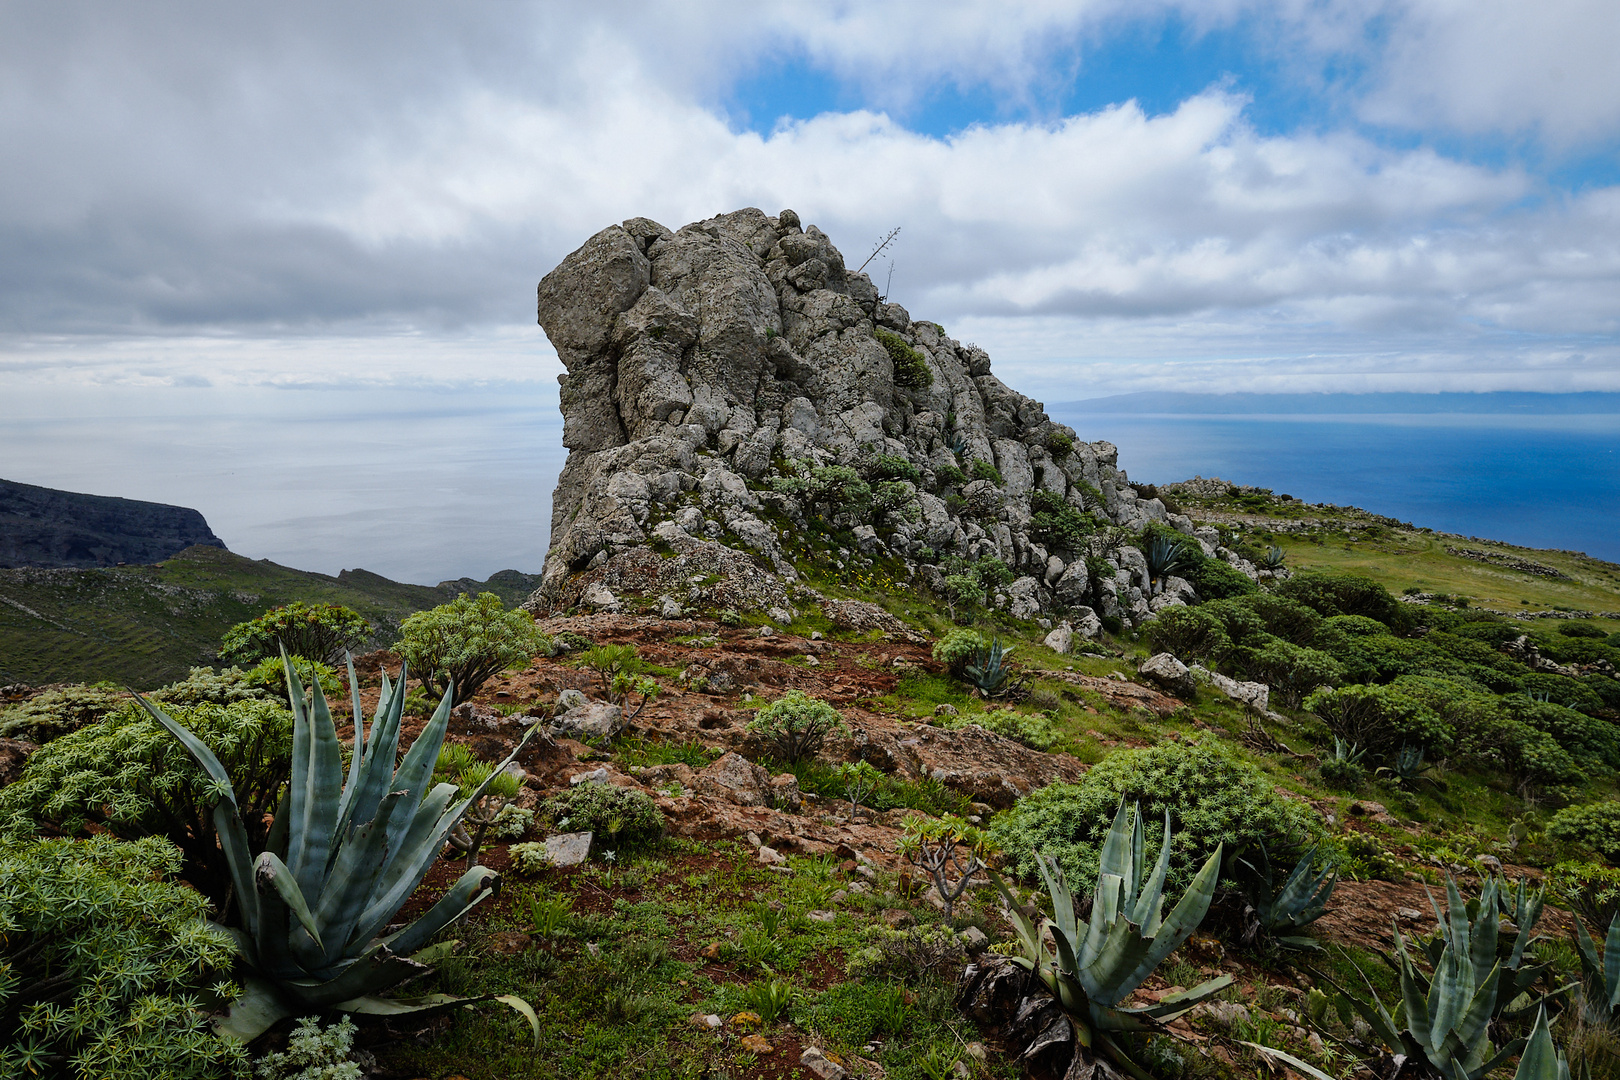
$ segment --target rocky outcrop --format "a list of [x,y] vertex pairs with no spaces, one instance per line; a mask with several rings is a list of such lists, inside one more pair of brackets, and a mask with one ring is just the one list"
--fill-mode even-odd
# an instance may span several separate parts
[[[1192,522],[1169,516],[1159,499],[1139,499],[1107,442],[1086,442],[992,374],[989,354],[883,300],[866,275],[850,271],[831,239],[787,209],[774,216],[746,208],[672,230],[642,217],[605,228],[562,262],[538,286],[538,318],[566,367],[560,395],[568,457],[554,494],[551,545],[530,610],[548,613],[578,605],[589,587],[713,608],[785,608],[799,596],[797,559],[890,560],[916,581],[943,590],[948,559],[999,559],[1014,577],[990,596],[991,603],[1021,617],[1088,606],[1101,617],[1139,622],[1153,615],[1146,563],[1119,535],[1157,520],[1192,536]],[[811,553],[810,533],[837,537],[834,547]]]
[[193,545],[225,548],[198,511],[178,506],[75,493],[0,480],[0,568],[88,568],[160,562]]

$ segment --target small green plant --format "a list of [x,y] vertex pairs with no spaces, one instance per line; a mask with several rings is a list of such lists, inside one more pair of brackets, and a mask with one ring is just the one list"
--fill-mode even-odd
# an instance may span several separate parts
[[572,919],[574,900],[570,897],[545,897],[537,896],[530,899],[529,910],[532,928],[537,935],[544,937],[552,937],[566,929]]
[[[447,839],[448,846],[465,854],[467,870],[474,868],[485,835],[509,808],[510,801],[517,796],[519,789],[517,778],[505,769],[497,775],[491,764],[474,759],[469,751],[461,744],[447,744],[441,749],[434,773],[435,782],[455,785],[459,797],[469,800],[461,820],[453,827]],[[533,818],[532,810],[528,812],[529,821]]]
[[763,737],[771,743],[780,759],[790,764],[815,755],[828,737],[835,733],[848,733],[850,729],[837,709],[824,701],[809,696],[795,688],[760,710],[747,725],[747,731]]
[[613,850],[642,848],[655,843],[664,833],[664,817],[651,796],[641,791],[602,783],[585,783],[541,803],[541,814],[561,830],[593,833],[593,843]]
[[906,818],[904,830],[897,851],[911,864],[924,872],[941,899],[943,912],[947,921],[951,918],[955,902],[968,887],[974,874],[984,869],[993,846],[987,833],[959,818],[948,816],[937,818],[913,815]]
[[1610,801],[1565,807],[1556,813],[1547,827],[1547,835],[1554,839],[1570,842],[1595,851],[1613,864],[1620,864],[1620,804]]
[[899,334],[879,326],[875,331],[876,337],[888,353],[893,363],[895,386],[910,388],[921,388],[933,385],[934,376],[923,353],[910,346]]
[[1166,579],[1191,566],[1194,560],[1191,549],[1185,539],[1171,537],[1161,533],[1155,533],[1147,539],[1142,552],[1146,562],[1151,590],[1156,593],[1161,590]]
[[1571,860],[1557,863],[1545,877],[1549,888],[1561,903],[1595,926],[1607,926],[1620,912],[1620,869],[1602,863]]
[[348,1060],[356,1027],[347,1015],[323,1030],[318,1016],[309,1016],[300,1020],[290,1037],[286,1051],[270,1053],[257,1062],[256,1073],[260,1080],[363,1080],[364,1075],[359,1065]]
[[850,819],[854,820],[860,805],[868,800],[881,786],[885,778],[883,773],[864,760],[839,764],[838,772],[844,786],[844,796],[850,800]]
[[961,628],[952,628],[934,643],[931,654],[934,660],[945,665],[951,674],[960,677],[966,666],[985,645],[982,635],[975,631]]
[[1252,944],[1263,935],[1281,945],[1292,948],[1320,948],[1315,939],[1295,933],[1322,916],[1337,882],[1337,864],[1331,857],[1324,859],[1320,870],[1315,869],[1318,847],[1312,847],[1303,854],[1279,888],[1274,881],[1267,850],[1263,842],[1258,847],[1259,865],[1239,860],[1253,874],[1244,885],[1248,900],[1243,940]]
[[749,985],[740,995],[743,1006],[758,1015],[764,1023],[769,1024],[775,1022],[787,1013],[796,995],[793,985],[779,978],[773,977]]
[[1274,573],[1283,568],[1286,558],[1286,553],[1280,548],[1274,545],[1268,547],[1260,560],[1261,568]]
[[505,609],[498,595],[486,592],[475,597],[464,594],[449,603],[411,616],[402,623],[395,650],[420,676],[434,699],[450,691],[452,706],[466,702],[495,673],[550,651],[550,643],[526,611]]
[[1017,678],[1005,658],[1012,652],[1012,648],[1004,648],[998,636],[987,646],[981,646],[963,667],[962,676],[986,700],[1008,695],[1019,689],[1028,681],[1027,677]]
[[[1199,926],[1213,898],[1221,861],[1221,848],[1209,856],[1169,915],[1163,916],[1163,892],[1170,866],[1170,820],[1167,812],[1159,858],[1150,875],[1145,873],[1142,815],[1120,803],[1100,853],[1089,926],[1083,930],[1076,921],[1074,901],[1057,861],[1035,854],[1053,911],[1036,925],[997,873],[989,873],[1007,901],[1022,954],[1012,959],[1039,977],[1077,1029],[1075,1054],[1088,1063],[1099,1052],[1136,1076],[1142,1072],[1113,1034],[1146,1029],[1181,1015],[1231,984],[1235,978],[1226,974],[1181,992],[1164,996],[1155,1005],[1129,1009],[1122,1004],[1157,966]],[[1049,954],[1042,935],[1049,928],[1057,955]]]
[[972,480],[983,480],[988,481],[998,487],[1002,486],[1004,482],[1002,475],[990,462],[975,458],[969,463],[968,472]]
[[265,659],[277,659],[282,648],[291,655],[330,664],[340,662],[345,651],[356,647],[372,634],[372,625],[350,608],[336,604],[312,604],[297,601],[267,612],[255,619],[235,625],[223,636],[218,656],[226,662],[249,665]]
[[961,1059],[954,1047],[944,1043],[935,1043],[917,1064],[928,1080],[955,1080],[957,1073],[956,1068]]
[[92,686],[70,686],[55,690],[49,690],[19,704],[0,710],[0,737],[21,739],[41,744],[99,721],[119,706],[124,696],[111,690]]
[[[258,691],[262,697],[280,700],[287,694],[283,662],[278,658],[265,658],[242,673],[242,681],[245,687]],[[334,697],[340,694],[342,688],[337,671],[322,661],[293,657],[293,665],[307,686],[319,681],[324,692]],[[151,696],[154,701],[184,704],[184,696],[177,697],[161,691]]]
[[1366,769],[1360,762],[1367,752],[1335,735],[1335,748],[1332,756],[1324,758],[1317,769],[1325,783],[1341,790],[1356,791],[1366,778]]
[[1047,433],[1043,443],[1055,461],[1061,461],[1068,457],[1074,450],[1074,439],[1067,432],[1054,428]]

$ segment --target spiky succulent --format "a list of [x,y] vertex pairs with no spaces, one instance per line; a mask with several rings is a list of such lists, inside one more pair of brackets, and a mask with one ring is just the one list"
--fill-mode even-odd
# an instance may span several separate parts
[[[248,1041],[285,1016],[323,1010],[390,1015],[455,1007],[468,1001],[439,994],[407,1000],[380,997],[381,992],[429,971],[427,963],[441,947],[426,948],[433,936],[499,890],[499,875],[484,866],[468,869],[437,904],[411,923],[388,934],[384,929],[421,882],[465,812],[538,729],[531,727],[510,757],[458,802],[456,785],[442,783],[427,789],[445,734],[453,698],[448,689],[436,712],[395,770],[405,697],[406,670],[392,683],[384,671],[377,712],[367,732],[352,661],[349,670],[356,740],[345,782],[341,748],[325,696],[317,683],[309,699],[290,662],[285,664],[294,723],[291,777],[263,852],[254,858],[227,773],[205,743],[147,701],[142,705],[181,742],[217,786],[212,819],[232,877],[240,926],[231,929],[242,955],[244,992],[218,1026],[224,1034]],[[525,1016],[539,1037],[538,1020],[523,1000],[503,995],[499,999]]]
[[998,636],[988,645],[981,645],[975,649],[971,659],[963,667],[963,677],[987,699],[1003,695],[1009,688],[1009,683],[1012,679],[1012,669],[1005,659],[1014,651],[1010,648],[1003,648]]
[[1599,952],[1580,917],[1575,919],[1576,941],[1587,986],[1586,993],[1587,1009],[1597,1021],[1608,1022],[1620,1014],[1620,913],[1617,913],[1609,926],[1603,952]]
[[1322,916],[1337,882],[1337,863],[1330,859],[1318,870],[1314,868],[1318,848],[1313,847],[1304,853],[1279,888],[1275,885],[1267,852],[1262,844],[1258,851],[1259,867],[1245,860],[1240,860],[1256,875],[1248,887],[1250,920],[1245,930],[1245,940],[1251,941],[1263,934],[1282,945],[1293,948],[1319,948],[1314,938],[1292,934]]
[[[1159,857],[1150,875],[1144,876],[1144,837],[1139,807],[1134,815],[1122,800],[1102,849],[1089,926],[1082,928],[1077,922],[1073,897],[1055,860],[1036,855],[1052,905],[1052,914],[1038,925],[1025,914],[999,875],[989,871],[1008,902],[1023,955],[1013,961],[1036,974],[1075,1023],[1078,1045],[1086,1052],[1099,1049],[1136,1075],[1141,1071],[1110,1033],[1153,1029],[1156,1021],[1172,1020],[1231,984],[1233,976],[1225,974],[1188,990],[1165,996],[1156,1005],[1127,1009],[1121,1004],[1201,922],[1212,900],[1221,864],[1221,849],[1211,855],[1168,916],[1162,916],[1164,882],[1169,868],[1171,836],[1168,812]],[[1056,955],[1048,953],[1043,938],[1044,929],[1049,927]]]

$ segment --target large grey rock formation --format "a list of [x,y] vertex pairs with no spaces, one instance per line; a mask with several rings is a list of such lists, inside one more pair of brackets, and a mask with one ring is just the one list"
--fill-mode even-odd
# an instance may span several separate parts
[[76,493],[0,480],[0,568],[29,567],[54,568],[87,568],[159,562],[192,545],[226,547],[212,532],[201,514],[192,508]]
[[[926,585],[942,587],[946,558],[999,558],[1016,576],[991,601],[1018,616],[1083,605],[1132,623],[1151,616],[1146,563],[1120,536],[1168,516],[1158,499],[1138,499],[1108,442],[1085,442],[992,374],[989,354],[881,299],[867,275],[851,272],[827,236],[788,209],[773,217],[751,207],[672,230],[642,217],[607,227],[563,261],[538,286],[538,318],[567,369],[560,386],[567,460],[554,495],[551,546],[531,609],[547,611],[579,604],[587,588],[717,607],[786,607],[792,598],[809,520],[848,533],[851,558],[894,558]],[[1034,514],[1062,503],[1098,526],[1086,539],[1067,545]],[[1192,523],[1180,517],[1168,523],[1191,536]]]

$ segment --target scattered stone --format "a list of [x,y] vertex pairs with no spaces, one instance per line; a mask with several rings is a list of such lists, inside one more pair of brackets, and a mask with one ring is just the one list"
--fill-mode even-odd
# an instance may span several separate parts
[[581,690],[574,688],[566,688],[558,696],[557,705],[559,713],[563,713],[587,706],[590,700]]
[[731,1026],[744,1028],[761,1026],[763,1020],[756,1014],[749,1011],[744,1011],[733,1015],[730,1020]]
[[553,866],[566,867],[581,865],[587,861],[593,840],[593,833],[588,831],[554,835],[544,840],[546,856]]
[[620,610],[620,602],[606,586],[596,583],[586,587],[581,596],[581,602],[586,606],[602,612],[615,613]]
[[1393,825],[1398,824],[1398,820],[1388,813],[1387,809],[1383,804],[1368,800],[1359,800],[1351,803],[1347,812],[1352,816],[1362,817],[1379,824]]
[[819,1047],[810,1046],[805,1048],[800,1056],[800,1064],[820,1080],[843,1080],[849,1075],[841,1065],[828,1058]]
[[771,802],[775,808],[797,813],[802,808],[803,798],[796,776],[790,773],[782,773],[770,779]]
[[933,713],[936,717],[951,716],[959,715],[959,711],[955,706],[948,703],[943,703],[936,705]]
[[757,858],[760,863],[771,866],[786,865],[786,857],[770,846],[761,844],[757,852]]
[[742,1037],[739,1041],[739,1046],[745,1051],[758,1055],[769,1055],[774,1049],[771,1043],[761,1035],[755,1034],[749,1034]]
[[824,640],[824,636],[820,630],[813,630],[809,636],[809,640],[814,641],[819,641]]
[[766,615],[773,623],[777,623],[785,626],[792,623],[793,619],[793,614],[787,609],[780,607],[772,607],[767,610]]
[[1074,632],[1070,623],[1066,619],[1045,636],[1043,643],[1047,647],[1058,654],[1068,654],[1071,650]]
[[1138,670],[1142,676],[1178,697],[1189,699],[1195,695],[1197,684],[1186,665],[1170,653],[1159,653],[1142,662]]
[[623,710],[619,706],[600,702],[587,702],[586,704],[569,710],[556,718],[554,726],[558,733],[566,737],[583,740],[589,738],[609,738],[618,733],[625,725]]
[[776,633],[775,629],[771,625],[767,624],[759,627],[757,635],[762,638],[767,638],[774,637]]
[[986,934],[977,927],[969,926],[958,935],[958,939],[970,955],[976,955],[988,947],[989,940]]
[[881,915],[882,921],[892,929],[903,929],[915,925],[916,920],[911,912],[901,909],[885,909]]
[[821,910],[813,910],[808,912],[806,916],[810,921],[822,923],[830,923],[836,920],[836,913],[831,911]]
[[712,1031],[720,1029],[724,1025],[722,1020],[717,1014],[709,1014],[693,1013],[688,1022],[692,1026]]
[[683,616],[683,610],[680,604],[670,597],[664,595],[660,600],[660,616],[665,619],[677,619]]
[[1396,910],[1396,915],[1399,920],[1409,922],[1417,922],[1423,920],[1425,916],[1423,912],[1416,909],[1403,907]]
[[704,959],[716,960],[720,958],[723,948],[723,942],[716,941],[708,944],[699,950],[699,956]]
[[571,775],[569,779],[570,786],[577,786],[594,783],[607,783],[610,776],[610,770],[604,766],[590,771]]
[[39,747],[34,743],[24,740],[0,738],[0,787],[12,783],[19,779],[28,759]]
[[763,768],[734,752],[729,752],[695,775],[694,786],[697,791],[715,796],[738,805],[749,806],[769,806],[772,798],[772,790],[768,773]]
[[1215,1024],[1228,1031],[1250,1020],[1250,1011],[1240,1003],[1215,1000],[1207,1002],[1199,1007],[1205,1012]]

